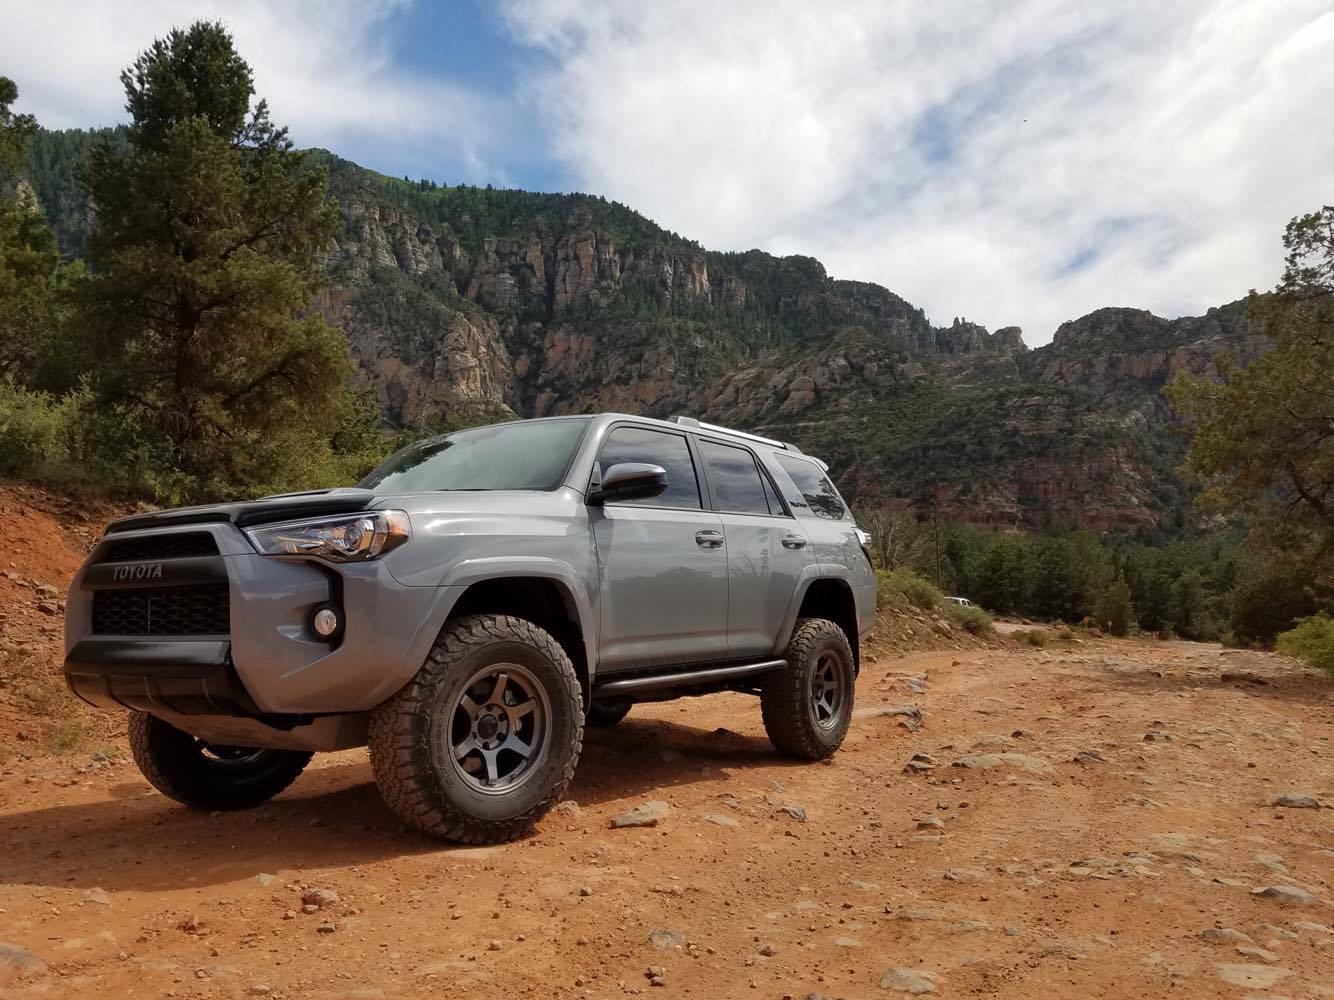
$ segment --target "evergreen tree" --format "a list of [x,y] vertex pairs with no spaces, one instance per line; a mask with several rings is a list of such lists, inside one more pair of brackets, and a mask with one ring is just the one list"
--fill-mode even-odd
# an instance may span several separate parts
[[34,382],[34,366],[43,346],[60,322],[58,293],[62,278],[56,240],[32,192],[15,173],[37,125],[32,116],[12,113],[11,106],[19,94],[11,79],[0,76],[0,379],[9,376],[20,382]]
[[131,122],[120,142],[105,140],[92,151],[83,178],[98,215],[87,245],[92,274],[82,290],[81,303],[97,397],[113,410],[123,442],[144,458],[157,490],[169,496],[224,495],[286,480],[337,422],[348,364],[345,337],[309,311],[321,274],[319,255],[336,230],[336,208],[325,194],[325,173],[292,148],[285,129],[272,125],[264,100],[253,104],[252,73],[220,24],[200,22],[155,41],[122,76]]
[[1106,587],[1096,601],[1093,614],[1094,619],[1101,628],[1113,635],[1122,636],[1127,635],[1133,616],[1130,588],[1124,577],[1119,577]]
[[1195,421],[1187,467],[1208,483],[1203,502],[1220,511],[1245,513],[1256,519],[1257,535],[1271,549],[1304,552],[1318,601],[1334,606],[1334,276],[1334,205],[1290,221],[1285,234],[1286,265],[1281,283],[1270,296],[1252,296],[1250,311],[1276,346],[1242,370],[1225,358],[1220,367],[1222,382],[1179,376],[1169,391],[1175,405]]

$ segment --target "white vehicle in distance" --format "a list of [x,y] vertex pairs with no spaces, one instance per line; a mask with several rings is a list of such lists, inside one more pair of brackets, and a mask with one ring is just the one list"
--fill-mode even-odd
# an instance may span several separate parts
[[960,607],[969,608],[976,607],[969,599],[958,596],[950,596],[945,598],[947,602]]

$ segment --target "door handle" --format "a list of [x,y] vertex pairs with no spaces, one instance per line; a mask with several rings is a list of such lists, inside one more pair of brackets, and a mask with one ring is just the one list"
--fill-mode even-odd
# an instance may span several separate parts
[[787,548],[792,549],[799,549],[804,548],[807,544],[807,540],[801,536],[793,534],[786,536],[782,539],[782,545]]
[[701,548],[712,549],[720,548],[723,544],[724,538],[721,532],[713,530],[702,530],[695,533],[695,538],[696,542]]

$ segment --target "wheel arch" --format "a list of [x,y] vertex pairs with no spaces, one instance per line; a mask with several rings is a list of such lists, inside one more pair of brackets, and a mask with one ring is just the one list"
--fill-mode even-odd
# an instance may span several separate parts
[[493,566],[490,572],[478,572],[450,582],[461,590],[440,624],[443,630],[454,618],[471,614],[506,614],[529,621],[549,632],[568,654],[575,668],[586,705],[590,697],[592,680],[596,662],[594,644],[597,632],[587,601],[571,577],[556,567],[527,565],[503,570]]
[[846,577],[846,573],[826,572],[826,567],[812,566],[800,580],[774,652],[781,652],[789,643],[797,621],[802,618],[823,618],[836,622],[844,632],[853,653],[854,670],[860,670],[859,630],[856,601],[851,583]]

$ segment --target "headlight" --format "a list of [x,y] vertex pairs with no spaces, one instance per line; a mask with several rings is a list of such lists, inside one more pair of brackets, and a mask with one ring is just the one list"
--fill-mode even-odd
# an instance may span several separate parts
[[313,556],[335,562],[368,561],[383,555],[407,541],[411,533],[408,516],[403,511],[385,510],[292,522],[250,529],[246,532],[257,548],[264,554]]
[[862,547],[869,547],[872,539],[870,533],[858,527],[854,529],[859,542]]

